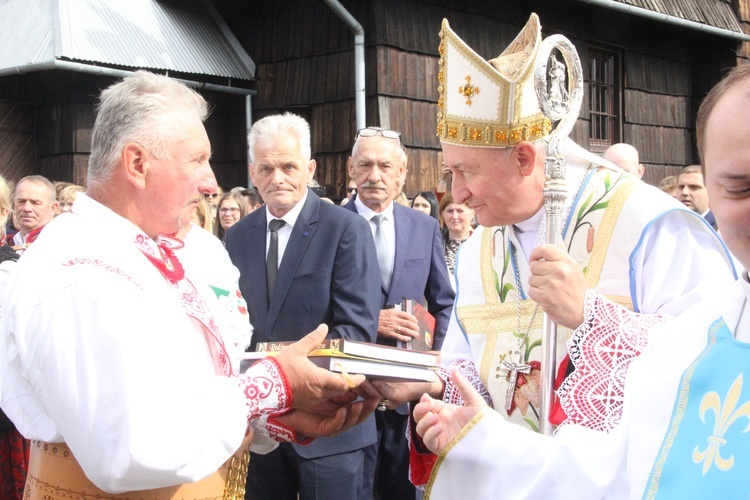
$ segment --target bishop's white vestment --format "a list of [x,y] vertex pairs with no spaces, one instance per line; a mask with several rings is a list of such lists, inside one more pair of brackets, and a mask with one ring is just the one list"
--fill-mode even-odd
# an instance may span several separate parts
[[478,414],[446,448],[438,459],[439,474],[428,488],[428,498],[499,498],[651,499],[701,498],[746,499],[750,493],[750,356],[750,287],[746,275],[738,283],[713,290],[704,303],[650,329],[648,345],[640,356],[631,363],[626,378],[624,410],[620,422],[608,433],[576,425],[563,425],[554,437],[547,437],[513,425],[496,412],[488,409]]

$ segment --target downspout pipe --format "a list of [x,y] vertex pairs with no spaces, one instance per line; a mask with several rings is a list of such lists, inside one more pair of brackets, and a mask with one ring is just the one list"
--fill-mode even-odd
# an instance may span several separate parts
[[[54,60],[0,69],[0,77],[21,74],[26,74],[37,71],[52,70],[63,70],[122,78],[132,75],[134,71],[123,70],[63,60],[54,59]],[[189,86],[199,89],[226,93],[247,96],[257,95],[257,91],[253,90],[195,81],[175,78],[176,80]]]
[[354,33],[354,52],[355,92],[355,113],[356,129],[359,130],[366,127],[365,92],[365,32],[361,25],[345,8],[338,0],[324,0],[331,8],[346,24]]
[[578,0],[584,3],[594,5],[645,18],[659,22],[662,22],[709,34],[733,39],[743,42],[750,42],[750,35],[722,28],[711,26],[707,24],[685,19],[678,17],[619,2],[615,0]]

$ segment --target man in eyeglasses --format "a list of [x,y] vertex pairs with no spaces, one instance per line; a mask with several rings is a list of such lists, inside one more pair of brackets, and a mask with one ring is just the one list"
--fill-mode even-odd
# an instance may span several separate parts
[[[348,165],[348,176],[356,182],[357,194],[344,208],[356,212],[369,221],[376,245],[381,275],[380,291],[381,301],[377,341],[382,344],[396,345],[396,341],[408,341],[418,335],[418,326],[415,316],[393,307],[405,298],[424,304],[436,320],[433,350],[440,349],[448,325],[454,297],[443,255],[442,241],[437,220],[422,213],[394,202],[399,193],[407,171],[407,158],[398,131],[369,126],[357,133]],[[382,496],[401,499],[414,498],[415,490],[408,477],[408,445],[405,437],[408,418],[406,405],[376,413],[379,442],[368,449],[368,464],[367,479],[371,479],[378,462],[375,486]]]

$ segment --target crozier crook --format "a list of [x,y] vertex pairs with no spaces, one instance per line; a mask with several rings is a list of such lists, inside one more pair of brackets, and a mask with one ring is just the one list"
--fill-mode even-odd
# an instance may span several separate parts
[[[553,35],[545,39],[540,47],[534,72],[534,83],[541,110],[556,125],[549,136],[548,153],[545,162],[545,171],[546,179],[543,191],[546,220],[546,243],[560,246],[562,239],[563,209],[567,194],[566,183],[566,163],[564,155],[564,143],[571,131],[578,117],[583,97],[582,69],[576,49],[568,39],[561,35]],[[553,427],[549,420],[554,398],[554,384],[556,364],[555,350],[557,334],[557,326],[545,311],[543,318],[541,378],[541,396],[540,431],[546,435],[552,435]],[[563,56],[565,63],[564,68],[554,55],[555,49]]]

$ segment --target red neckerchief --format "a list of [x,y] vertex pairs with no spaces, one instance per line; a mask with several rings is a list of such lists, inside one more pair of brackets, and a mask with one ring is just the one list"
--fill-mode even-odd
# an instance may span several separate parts
[[46,225],[41,227],[40,227],[33,230],[28,233],[25,240],[25,244],[28,245],[34,242],[38,237],[42,230]]
[[[174,249],[182,248],[185,245],[179,240],[160,236],[157,246],[162,254],[158,257],[143,248],[151,248],[152,247],[140,244],[144,242],[139,241],[139,246],[142,252],[169,282],[174,286],[184,278],[184,268],[177,258],[174,253]],[[140,239],[146,235],[138,235],[137,239]]]
[[172,236],[160,235],[156,244],[160,252],[159,256],[155,255],[149,237],[143,233],[136,235],[136,244],[141,251],[160,272],[170,285],[177,290],[181,304],[188,316],[192,317],[202,325],[209,334],[213,345],[215,354],[220,367],[226,376],[230,376],[234,373],[230,357],[214,319],[209,309],[191,281],[185,278],[184,268],[173,251],[184,246],[182,241]]

